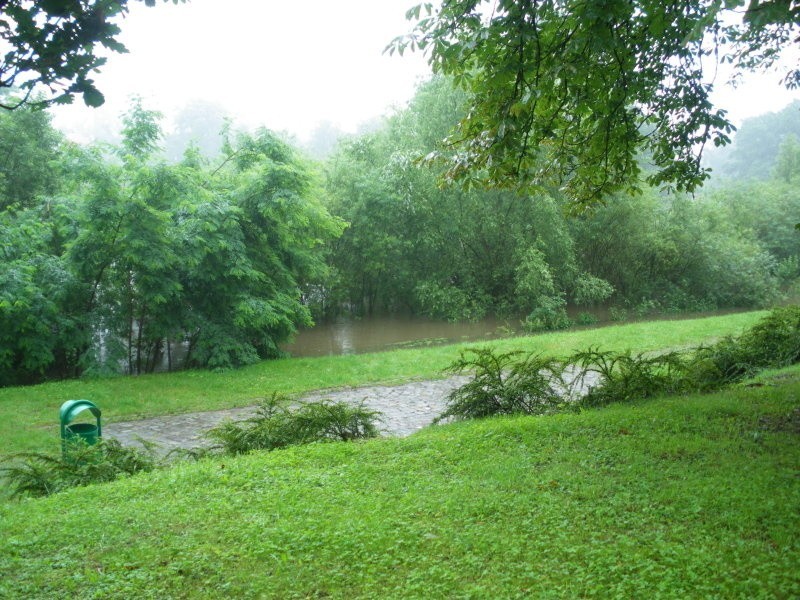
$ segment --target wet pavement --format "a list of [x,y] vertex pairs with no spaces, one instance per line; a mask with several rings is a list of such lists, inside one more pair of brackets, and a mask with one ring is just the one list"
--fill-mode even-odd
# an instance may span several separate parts
[[[364,403],[365,407],[382,413],[378,426],[384,436],[406,436],[430,424],[444,410],[447,394],[468,380],[467,376],[458,376],[447,379],[421,381],[392,386],[373,386],[316,392],[298,398],[297,402],[327,399],[336,402],[343,401],[354,404]],[[163,453],[180,448],[187,449],[210,445],[204,433],[227,419],[235,421],[245,419],[255,414],[257,406],[192,413],[115,423],[111,422],[103,424],[104,437],[116,438],[124,445],[136,445],[141,440],[156,443]]]
[[[403,437],[411,434],[428,425],[444,411],[448,394],[469,380],[468,376],[460,375],[445,379],[420,381],[391,386],[383,385],[314,392],[297,398],[296,402],[328,399],[334,402],[344,401],[353,404],[360,404],[381,414],[378,427],[382,435]],[[102,426],[105,437],[118,439],[123,445],[136,445],[143,441],[156,443],[160,451],[165,454],[176,449],[188,449],[211,445],[205,435],[207,431],[227,419],[235,421],[246,419],[256,413],[257,406],[183,414],[117,423],[110,422]],[[575,398],[581,395],[599,379],[596,373],[579,374],[575,368],[567,367],[564,373],[566,384],[559,387],[562,395]]]

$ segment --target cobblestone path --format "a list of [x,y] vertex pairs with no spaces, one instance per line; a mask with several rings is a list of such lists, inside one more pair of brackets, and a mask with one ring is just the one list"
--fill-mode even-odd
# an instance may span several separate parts
[[[298,401],[326,399],[356,403],[364,402],[365,406],[383,414],[379,427],[384,435],[406,436],[430,424],[435,417],[443,411],[447,394],[467,380],[467,376],[458,376],[447,379],[422,381],[393,386],[374,386],[317,392],[301,397]],[[117,423],[103,423],[103,437],[115,438],[125,445],[138,444],[137,438],[156,443],[164,453],[179,448],[192,448],[209,444],[203,433],[226,419],[239,420],[247,418],[255,413],[255,406],[248,407],[184,414]]]

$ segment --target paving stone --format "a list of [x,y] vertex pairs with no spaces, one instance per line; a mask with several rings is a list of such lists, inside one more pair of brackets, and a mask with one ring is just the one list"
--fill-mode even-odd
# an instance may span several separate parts
[[[468,381],[468,376],[455,376],[445,379],[420,381],[392,386],[371,386],[316,392],[297,398],[298,402],[326,399],[336,402],[343,401],[354,404],[363,403],[368,408],[383,414],[378,425],[382,435],[405,437],[430,424],[434,418],[444,411],[447,395],[454,389]],[[227,419],[236,421],[245,419],[255,414],[257,406],[192,413],[116,423],[110,422],[103,425],[104,436],[118,439],[124,445],[137,445],[143,440],[157,444],[161,452],[167,453],[175,449],[189,449],[210,445],[204,433]],[[567,370],[567,379],[571,381],[562,392],[573,396],[585,392],[588,387],[597,383],[597,377],[594,372],[577,379],[577,373]]]
[[[444,410],[447,394],[468,380],[466,376],[456,376],[448,379],[423,381],[393,386],[373,386],[316,392],[300,397],[298,402],[326,399],[336,402],[343,401],[354,404],[364,403],[365,407],[380,412],[382,416],[378,426],[383,436],[407,436],[430,424]],[[180,448],[188,449],[208,445],[209,441],[204,437],[204,433],[225,420],[243,420],[255,414],[257,406],[191,413],[116,423],[110,422],[103,424],[103,436],[118,439],[123,445],[137,445],[142,440],[156,443],[164,453]]]

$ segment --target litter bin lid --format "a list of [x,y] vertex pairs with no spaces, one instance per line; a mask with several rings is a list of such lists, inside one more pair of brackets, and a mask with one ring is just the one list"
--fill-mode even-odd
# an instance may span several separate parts
[[62,427],[70,422],[81,412],[88,409],[99,420],[101,416],[101,411],[93,402],[83,399],[78,400],[69,400],[63,403],[60,409],[59,414],[60,420]]

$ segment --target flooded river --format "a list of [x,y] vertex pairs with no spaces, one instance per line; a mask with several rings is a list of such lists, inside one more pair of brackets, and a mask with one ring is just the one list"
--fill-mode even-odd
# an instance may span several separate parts
[[283,348],[293,356],[304,357],[359,353],[490,339],[511,335],[513,330],[519,330],[519,321],[488,318],[475,322],[463,322],[453,323],[431,320],[418,317],[389,316],[360,319],[344,319],[331,323],[323,323],[299,332],[292,343]]
[[[284,345],[283,349],[295,357],[306,357],[373,352],[378,351],[494,339],[524,334],[519,317],[503,319],[490,317],[474,322],[445,322],[418,317],[402,316],[375,316],[361,319],[344,318],[331,323],[320,323],[310,329],[300,330],[292,343]],[[714,316],[738,312],[742,309],[731,309],[710,312],[657,315],[626,319],[626,322],[641,320],[670,320]],[[608,309],[593,309],[598,326],[611,324]],[[568,313],[571,318],[576,319],[578,311],[568,306]]]

